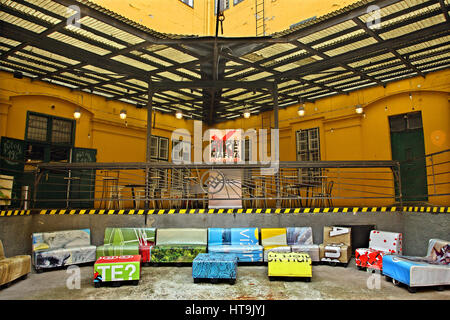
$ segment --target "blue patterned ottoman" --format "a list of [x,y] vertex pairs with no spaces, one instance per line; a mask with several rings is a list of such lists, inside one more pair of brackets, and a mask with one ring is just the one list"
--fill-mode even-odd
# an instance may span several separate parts
[[227,279],[230,284],[234,284],[236,280],[237,269],[237,265],[238,259],[236,255],[232,254],[208,253],[201,253],[193,260],[192,273],[194,283],[198,283],[205,280],[210,281],[213,283],[217,283],[221,279]]

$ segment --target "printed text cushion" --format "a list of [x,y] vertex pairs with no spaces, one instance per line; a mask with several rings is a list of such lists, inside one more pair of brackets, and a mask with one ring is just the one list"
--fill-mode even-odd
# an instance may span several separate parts
[[275,246],[286,246],[287,244],[287,236],[286,238],[287,233],[286,228],[262,228],[261,231],[261,243],[264,247]]
[[330,244],[326,245],[320,244],[319,249],[320,261],[325,262],[331,262],[348,263],[351,257],[351,249],[349,246],[345,245],[340,245]]
[[313,239],[312,228],[310,227],[288,227],[287,230],[287,241],[288,245],[306,245],[313,244]]
[[300,253],[304,252],[309,254],[310,257],[313,262],[317,262],[320,261],[319,249],[319,245],[315,244],[310,244],[308,245],[292,245],[291,247],[291,251],[293,252]]
[[157,245],[181,245],[185,244],[194,245],[207,245],[207,229],[199,228],[168,228],[166,229],[157,229],[157,234],[156,241]]
[[106,244],[102,246],[98,246],[96,250],[96,257],[97,259],[102,256],[111,256],[132,255],[138,255],[139,253],[139,246],[140,245],[131,243],[131,244],[118,245],[110,244]]
[[369,244],[369,249],[380,251],[393,254],[402,254],[402,234],[400,233],[389,232],[376,230],[372,230],[370,233]]
[[264,247],[264,261],[267,261],[269,252],[288,253],[292,252],[291,251],[291,247],[289,246],[268,246]]
[[241,244],[246,245],[259,244],[259,228],[252,228],[208,228],[208,245],[237,245]]
[[323,243],[324,245],[333,244],[344,244],[348,246],[351,246],[351,228],[324,226],[323,240],[324,238]]

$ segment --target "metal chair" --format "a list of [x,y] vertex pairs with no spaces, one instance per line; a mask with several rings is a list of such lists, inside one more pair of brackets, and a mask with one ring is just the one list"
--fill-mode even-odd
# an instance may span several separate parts
[[325,201],[327,201],[328,207],[332,207],[333,205],[331,196],[334,183],[333,181],[330,181],[325,183],[325,187],[324,192],[321,192],[317,194],[317,198],[315,200],[315,206],[324,207],[325,205]]

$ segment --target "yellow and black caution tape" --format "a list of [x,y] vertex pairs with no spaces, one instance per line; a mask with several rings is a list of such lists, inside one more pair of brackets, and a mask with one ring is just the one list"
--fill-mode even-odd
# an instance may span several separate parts
[[396,212],[419,213],[428,213],[435,214],[450,213],[450,207],[431,207],[405,206],[401,207],[391,206],[386,207],[335,207],[313,208],[285,208],[281,209],[269,208],[235,209],[127,209],[119,210],[97,209],[56,209],[34,210],[12,210],[0,211],[0,216],[12,216],[33,214],[48,215],[139,215],[152,215],[175,214],[300,214],[309,213],[313,214],[324,213],[328,214],[337,213],[347,213],[360,214],[378,212]]
[[18,216],[29,215],[31,214],[31,210],[3,210],[5,211],[0,211],[0,216]]

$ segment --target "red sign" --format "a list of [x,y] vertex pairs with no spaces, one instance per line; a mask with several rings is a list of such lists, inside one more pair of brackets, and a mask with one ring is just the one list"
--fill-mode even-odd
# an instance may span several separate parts
[[105,263],[116,263],[135,262],[140,262],[141,258],[141,256],[139,255],[126,255],[122,256],[103,256],[99,258],[96,262],[96,264]]

